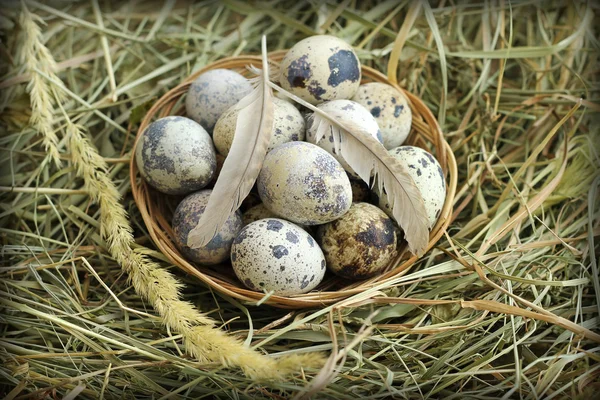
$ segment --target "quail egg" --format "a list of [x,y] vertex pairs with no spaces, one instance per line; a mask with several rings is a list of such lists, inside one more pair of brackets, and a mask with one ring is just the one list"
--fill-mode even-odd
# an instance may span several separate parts
[[224,157],[218,153],[216,153],[216,168],[213,177],[207,186],[208,188],[214,187],[222,169],[225,159],[225,157]]
[[[296,107],[292,104],[286,101],[274,97],[274,118],[272,135],[270,141],[267,151],[271,150],[280,144],[291,141],[304,140],[305,134],[305,124],[304,119]],[[239,110],[234,106],[221,116],[214,127],[213,136],[214,143],[218,152],[224,156],[228,155],[234,138]]]
[[253,222],[243,228],[234,240],[231,250],[231,262],[236,275],[250,290],[267,292],[272,291],[277,295],[287,296],[306,293],[315,288],[323,279],[326,269],[326,263],[322,251],[313,238],[297,225],[281,219],[268,218]]
[[[361,128],[380,142],[382,142],[381,132],[375,118],[361,105],[353,101],[347,100],[334,100],[318,105],[318,108],[327,113],[332,115],[339,116],[341,121]],[[309,118],[307,133],[307,141],[311,143],[316,144],[334,156],[353,179],[360,179],[360,176],[350,167],[341,154],[338,154],[335,144],[344,140],[340,137],[334,138],[334,134],[331,130],[324,135],[317,144],[315,143],[318,126],[314,122],[313,118]]]
[[270,218],[277,218],[277,216],[267,208],[266,208],[264,204],[260,203],[252,207],[242,214],[243,224],[246,225],[253,222],[261,219]]
[[[439,216],[444,204],[446,195],[446,186],[443,171],[438,161],[427,151],[415,146],[400,146],[389,151],[402,165],[408,172],[414,181],[423,198],[429,222],[430,228],[434,226]],[[392,210],[389,204],[387,194],[378,193],[377,185],[375,185],[375,193],[378,198],[379,207],[392,217]]]
[[348,177],[339,162],[324,150],[317,146],[306,142],[289,142],[278,146],[266,155],[257,183],[260,198],[266,207],[277,215],[299,224],[308,225],[316,225],[329,222],[342,216],[351,206],[352,192]]
[[204,265],[212,265],[222,263],[229,259],[231,246],[234,239],[237,235],[242,227],[242,222],[241,213],[237,211],[231,214],[217,235],[204,247],[193,249],[187,246],[187,242],[190,231],[196,227],[205,209],[212,191],[210,190],[203,190],[191,194],[185,197],[177,207],[172,220],[172,226],[176,243],[185,257],[194,262]]
[[135,150],[136,163],[141,175],[152,187],[166,194],[185,194],[203,188],[211,181],[216,169],[216,154],[210,137],[202,126],[190,119],[178,116],[168,116],[160,119],[152,123],[145,129],[140,138]]
[[377,82],[372,82],[361,85],[352,100],[360,104],[370,111],[375,118],[381,131],[384,147],[390,149],[397,147],[404,143],[410,133],[412,121],[412,112],[408,103],[408,100],[401,91],[390,85]]
[[364,279],[376,275],[386,267],[396,253],[397,239],[393,221],[381,210],[375,206],[368,203],[361,202],[352,205],[349,211],[339,219],[324,225],[319,226],[317,236],[319,242],[324,253],[328,268],[336,274],[348,279]]
[[212,132],[214,125],[222,114],[252,90],[251,84],[247,79],[237,72],[225,69],[214,69],[201,74],[191,85],[187,93],[185,105],[186,107],[187,116],[202,125],[208,132]]
[[312,104],[317,104],[325,101],[339,99],[348,99],[352,97],[360,84],[361,76],[361,67],[357,55],[349,44],[338,38],[327,35],[317,35],[306,38],[295,44],[286,54],[280,65],[280,83],[282,87]]

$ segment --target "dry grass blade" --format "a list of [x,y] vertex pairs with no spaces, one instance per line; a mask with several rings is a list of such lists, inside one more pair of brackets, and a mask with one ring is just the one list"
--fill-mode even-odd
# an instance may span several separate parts
[[397,83],[398,77],[398,67],[400,55],[408,37],[409,33],[417,18],[424,2],[418,0],[416,1],[412,1],[406,17],[399,32],[396,36],[387,67],[387,75],[389,80],[393,83]]
[[581,336],[594,341],[600,344],[600,335],[571,322],[563,318],[551,315],[542,314],[522,309],[518,307],[487,300],[476,300],[472,301],[462,301],[460,306],[464,307],[493,312],[530,318],[548,322],[560,326],[573,332]]
[[442,97],[441,95],[438,117],[439,123],[443,130],[445,126],[446,116],[446,107],[448,88],[447,65],[443,40],[434,16],[431,7],[427,1],[423,1],[423,6],[424,14],[429,25],[437,46],[439,54],[442,80]]

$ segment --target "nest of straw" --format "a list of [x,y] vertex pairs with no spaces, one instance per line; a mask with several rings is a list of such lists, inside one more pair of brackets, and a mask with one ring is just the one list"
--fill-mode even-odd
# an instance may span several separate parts
[[[0,397],[12,399],[41,398],[308,398],[461,398],[588,399],[595,397],[600,382],[598,237],[600,233],[598,99],[599,24],[594,23],[595,4],[587,2],[536,2],[431,3],[358,1],[330,2],[281,1],[264,8],[234,0],[197,3],[37,2],[7,2],[0,18],[0,255]],[[457,163],[457,185],[447,228],[431,250],[407,270],[368,289],[319,308],[282,309],[265,305],[258,307],[221,292],[178,269],[155,242],[132,194],[129,165],[131,150],[144,115],[165,94],[199,70],[226,57],[259,53],[260,36],[267,33],[270,49],[284,49],[314,33],[330,33],[353,43],[363,64],[380,72],[398,61],[397,81],[431,110]]]
[[[404,245],[382,274],[370,279],[356,282],[352,282],[330,275],[311,293],[289,297],[280,296],[249,290],[237,279],[230,268],[219,266],[212,268],[197,266],[185,259],[176,246],[170,223],[170,207],[164,196],[152,189],[140,177],[133,155],[130,164],[130,175],[132,192],[149,234],[158,248],[172,263],[190,275],[195,277],[215,290],[244,302],[272,305],[283,308],[299,308],[323,306],[343,300],[354,294],[361,293],[397,277],[404,273],[417,261],[418,257],[409,253]],[[445,174],[447,184],[446,199],[437,222],[430,232],[430,237],[426,250],[430,250],[441,237],[449,224],[457,181],[457,170],[455,158],[433,114],[419,98],[405,91],[388,80],[387,76],[369,67],[364,67],[362,71],[363,82],[380,82],[391,84],[403,92],[409,100],[413,118],[413,129],[407,140],[407,144],[419,146],[435,154]],[[201,69],[190,76],[182,83],[169,91],[154,104],[142,121],[138,130],[136,142],[149,124],[158,118],[170,115],[182,115],[181,99],[193,81],[201,74],[209,70],[221,68],[236,70],[241,73],[248,73],[247,66],[261,66],[261,58],[256,56],[238,56],[220,60]],[[286,52],[280,51],[270,56],[270,60],[276,64],[280,62]],[[179,109],[173,109],[179,104]]]

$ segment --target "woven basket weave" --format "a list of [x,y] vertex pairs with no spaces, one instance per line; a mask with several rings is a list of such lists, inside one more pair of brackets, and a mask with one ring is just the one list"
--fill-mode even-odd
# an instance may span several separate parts
[[[267,304],[283,308],[295,308],[318,307],[340,301],[407,272],[418,258],[407,251],[404,245],[398,253],[383,273],[367,280],[351,282],[327,273],[322,283],[314,290],[306,294],[287,297],[272,295],[265,298],[265,293],[249,290],[236,278],[230,264],[206,267],[193,264],[184,258],[174,243],[170,220],[176,200],[154,190],[140,177],[134,157],[134,149],[130,164],[130,178],[133,195],[151,237],[158,248],[174,265],[216,290],[244,302]],[[436,224],[430,232],[427,250],[431,249],[443,234],[450,222],[457,181],[457,170],[456,161],[450,148],[445,140],[438,124],[432,113],[420,99],[390,82],[385,75],[369,67],[362,66],[362,83],[371,82],[380,82],[390,84],[402,91],[408,99],[413,115],[412,130],[405,144],[415,145],[431,151],[436,157],[442,167],[446,178],[447,192],[444,206]],[[184,115],[185,111],[181,101],[193,81],[201,74],[209,70],[220,68],[231,69],[247,75],[247,65],[254,65],[260,68],[262,59],[258,56],[238,56],[223,59],[213,63],[189,76],[185,81],[161,97],[148,112],[140,125],[136,139],[136,145],[142,133],[150,123],[157,119],[170,115]],[[286,51],[279,51],[269,54],[269,60],[276,65],[283,57]]]

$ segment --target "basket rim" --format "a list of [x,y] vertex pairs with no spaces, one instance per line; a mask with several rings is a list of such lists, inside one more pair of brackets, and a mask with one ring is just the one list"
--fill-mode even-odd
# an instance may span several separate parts
[[[172,114],[173,109],[179,98],[186,93],[189,86],[199,75],[209,70],[220,68],[243,69],[248,65],[260,66],[262,62],[261,56],[249,55],[242,55],[220,59],[189,75],[185,80],[158,99],[145,115],[137,131],[130,158],[130,181],[135,203],[141,214],[148,232],[157,248],[176,266],[221,293],[250,304],[267,304],[275,307],[293,309],[326,306],[346,299],[352,296],[385,284],[405,274],[420,257],[408,253],[405,246],[392,261],[383,274],[361,281],[344,281],[348,284],[343,289],[331,291],[314,291],[304,294],[292,296],[284,296],[270,295],[245,288],[239,281],[235,285],[225,277],[206,267],[197,266],[188,261],[182,256],[169,236],[170,223],[164,220],[160,214],[151,212],[156,205],[145,200],[150,198],[152,190],[143,179],[138,179],[139,173],[135,159],[135,150],[142,133],[153,118]],[[447,190],[444,205],[436,223],[430,231],[429,240],[424,255],[432,249],[445,232],[451,221],[454,199],[456,192],[458,171],[455,157],[435,117],[421,99],[392,82],[382,73],[368,66],[362,66],[362,80],[383,82],[393,86],[399,90],[406,96],[413,115],[411,133],[404,144],[418,144],[419,140],[426,143],[426,134],[436,150],[436,156],[443,170]],[[269,53],[269,61],[275,64],[282,59],[286,49]],[[374,295],[383,295],[375,290]]]

